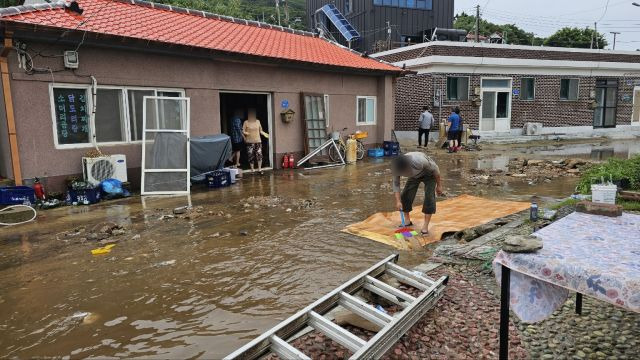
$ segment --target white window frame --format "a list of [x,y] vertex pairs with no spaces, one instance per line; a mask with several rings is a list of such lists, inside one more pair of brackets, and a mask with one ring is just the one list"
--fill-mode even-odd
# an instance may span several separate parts
[[[87,84],[59,83],[50,83],[49,86],[50,107],[51,115],[54,144],[56,149],[73,149],[90,148],[94,147],[93,142],[95,134],[94,124],[90,118],[89,125],[89,142],[85,143],[69,144],[60,144],[58,139],[57,128],[54,93],[54,88],[81,89],[86,90],[88,111],[90,117],[93,110],[93,97],[91,92],[92,86]],[[129,105],[128,90],[150,91],[154,92],[153,96],[157,96],[158,92],[174,92],[180,94],[180,97],[185,97],[185,90],[177,88],[147,87],[122,86],[104,85],[98,85],[96,89],[102,89],[121,90],[121,95],[123,98],[123,105],[124,107],[123,116],[125,136],[125,141],[107,142],[96,142],[101,146],[109,146],[133,144],[142,144],[142,140],[132,140],[132,135],[130,127]]]
[[[468,101],[470,100],[469,91],[470,93],[471,83],[471,77],[469,76],[457,76],[451,75],[453,76],[446,76],[445,79],[445,89],[444,100],[446,101],[455,102]],[[466,89],[467,98],[465,99],[449,99],[448,96],[449,93],[448,88],[448,78],[466,78],[468,79],[467,84],[467,91]]]
[[[375,96],[357,96],[356,99],[356,112],[355,116],[356,120],[356,126],[367,126],[376,125],[377,123],[377,97]],[[361,99],[365,99],[365,108],[366,106],[366,100],[373,100],[374,108],[373,117],[373,121],[371,122],[359,122],[358,115],[359,113],[358,108],[359,100]],[[365,111],[365,117],[366,115],[366,109]]]
[[[518,100],[525,101],[535,101],[536,97],[536,79],[535,77],[527,76],[523,76],[520,80],[520,95],[518,99]],[[524,99],[521,97],[522,93],[523,86],[522,85],[522,80],[525,79],[532,79],[533,81],[533,97],[530,99]]]
[[[580,97],[580,87],[581,83],[580,78],[570,77],[562,77],[560,78],[559,89],[559,93],[558,93],[560,102],[561,101],[572,102],[579,101]],[[577,80],[577,84],[576,97],[575,99],[562,99],[562,87],[561,89],[562,84],[562,80]]]

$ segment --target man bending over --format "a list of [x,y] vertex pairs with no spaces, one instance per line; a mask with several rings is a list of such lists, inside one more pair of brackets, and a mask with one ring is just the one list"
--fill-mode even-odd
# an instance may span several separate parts
[[[400,155],[392,161],[393,189],[396,202],[396,208],[400,211],[404,212],[406,226],[413,226],[410,214],[420,183],[424,183],[424,189],[425,193],[422,211],[424,215],[424,223],[421,229],[421,235],[428,235],[428,227],[432,216],[436,211],[436,194],[442,195],[441,178],[439,169],[434,160],[421,152],[410,152],[403,155]],[[400,194],[400,176],[408,177],[405,187]]]

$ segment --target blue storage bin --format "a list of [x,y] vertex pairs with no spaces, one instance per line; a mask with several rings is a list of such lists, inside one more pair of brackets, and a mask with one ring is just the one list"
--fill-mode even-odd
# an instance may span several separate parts
[[384,141],[383,143],[383,147],[385,151],[398,151],[400,146],[398,142],[388,141]]
[[6,187],[0,188],[0,204],[5,205],[11,205],[24,204],[25,200],[32,204],[35,203],[35,193],[33,189],[27,186],[14,186],[12,187]]
[[101,198],[101,191],[99,187],[91,189],[79,189],[77,190],[69,189],[67,193],[66,202],[69,204],[77,203],[80,204],[85,204],[86,201],[90,204],[94,204],[99,202]]
[[208,188],[219,188],[226,187],[231,185],[231,175],[230,171],[220,170],[216,170],[207,175],[206,179]]
[[384,150],[384,156],[396,156],[400,153],[399,152],[396,148],[396,150]]
[[378,157],[383,157],[384,155],[384,150],[381,148],[373,148],[368,150],[368,156],[371,157],[377,158]]

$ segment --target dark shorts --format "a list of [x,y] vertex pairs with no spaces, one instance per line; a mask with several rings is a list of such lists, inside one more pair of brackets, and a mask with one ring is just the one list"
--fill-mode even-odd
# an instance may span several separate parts
[[242,142],[238,143],[233,143],[232,141],[232,151],[234,152],[241,151],[241,148],[242,150],[244,144]]
[[413,202],[415,199],[420,183],[424,183],[424,200],[422,210],[423,214],[435,214],[436,210],[436,197],[435,193],[436,185],[436,181],[434,177],[430,176],[425,176],[420,178],[409,178],[401,194],[401,200],[404,213],[405,212],[411,212],[413,208]]
[[456,130],[452,131],[450,130],[448,133],[448,140],[457,140],[459,139],[459,135],[460,131]]

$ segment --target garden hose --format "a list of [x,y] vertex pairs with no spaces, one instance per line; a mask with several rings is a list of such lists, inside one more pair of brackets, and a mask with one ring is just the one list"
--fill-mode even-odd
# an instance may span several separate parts
[[28,205],[12,205],[0,210],[0,213],[14,209],[21,208],[27,208],[33,212],[33,217],[28,220],[20,222],[14,223],[4,223],[0,222],[0,226],[11,226],[23,224],[30,222],[36,219],[37,215],[37,211],[32,207]]

